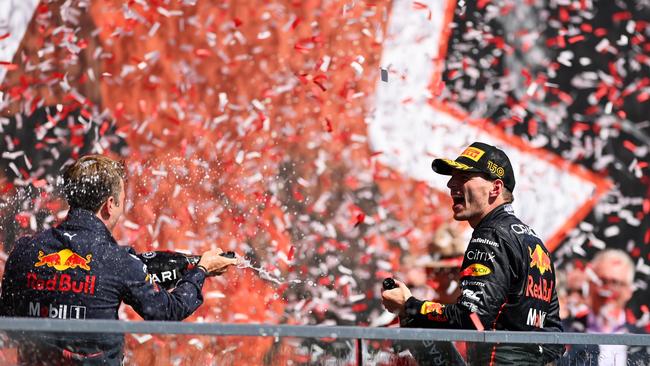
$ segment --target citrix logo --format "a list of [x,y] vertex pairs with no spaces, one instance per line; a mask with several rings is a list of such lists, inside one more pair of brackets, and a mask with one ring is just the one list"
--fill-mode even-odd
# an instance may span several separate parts
[[493,261],[495,256],[493,253],[490,253],[486,251],[476,250],[467,250],[466,255],[467,259],[471,260],[482,261]]

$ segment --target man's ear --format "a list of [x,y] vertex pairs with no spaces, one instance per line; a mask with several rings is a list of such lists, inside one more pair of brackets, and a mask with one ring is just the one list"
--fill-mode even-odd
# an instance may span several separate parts
[[111,196],[109,196],[107,200],[104,202],[100,208],[100,212],[99,212],[102,218],[107,220],[111,215],[113,207],[116,203],[115,199]]
[[491,189],[489,193],[490,198],[496,198],[503,192],[504,188],[504,184],[502,180],[501,179],[497,179],[493,181],[493,184]]

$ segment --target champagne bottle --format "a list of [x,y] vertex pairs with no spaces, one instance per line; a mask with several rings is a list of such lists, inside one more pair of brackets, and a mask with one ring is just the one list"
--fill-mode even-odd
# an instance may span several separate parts
[[[137,254],[137,256],[147,267],[147,271],[151,280],[166,289],[174,288],[177,283],[187,272],[195,267],[201,259],[201,255],[194,255],[171,251],[151,251]],[[231,251],[220,254],[229,258],[235,258],[235,253]]]
[[383,290],[388,290],[393,289],[398,287],[399,286],[395,283],[394,279],[389,277],[390,278],[385,278],[382,283]]
[[167,290],[175,287],[176,283],[191,269],[195,267],[200,262],[201,256],[197,255],[193,255],[170,251],[151,251],[138,254],[137,255],[147,267],[147,271],[151,280]]

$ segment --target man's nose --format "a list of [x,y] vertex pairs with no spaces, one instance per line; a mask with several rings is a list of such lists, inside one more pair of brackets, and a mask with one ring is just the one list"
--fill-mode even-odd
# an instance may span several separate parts
[[450,178],[447,183],[447,187],[450,188],[451,188],[455,185],[455,181],[453,176],[451,177]]

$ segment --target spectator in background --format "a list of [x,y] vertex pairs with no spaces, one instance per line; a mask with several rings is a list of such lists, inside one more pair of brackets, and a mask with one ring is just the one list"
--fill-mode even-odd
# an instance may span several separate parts
[[[626,305],[632,296],[634,289],[633,283],[635,271],[634,264],[628,254],[618,249],[607,249],[597,254],[591,261],[585,272],[586,277],[589,278],[589,298],[591,311],[566,321],[569,326],[566,330],[570,332],[609,333],[643,333],[643,330],[628,322],[626,315]],[[560,361],[559,365],[650,365],[650,355],[645,347],[634,346],[629,348],[624,345],[573,345]]]
[[[454,302],[460,294],[459,273],[468,239],[463,234],[464,226],[452,221],[451,223],[444,223],[438,227],[428,248],[431,255],[423,256],[417,256],[407,255],[403,261],[401,273],[404,273],[404,281],[411,291],[414,297],[430,299],[441,302]],[[402,355],[392,360],[393,364],[406,364],[407,360],[418,365],[465,365],[462,358],[465,354],[465,347],[464,343],[421,341],[397,341],[393,343],[394,354]],[[386,320],[390,319],[391,323],[397,324],[397,315],[387,312],[383,316]],[[409,350],[408,354],[404,356],[405,350]]]
[[572,263],[562,270],[558,272],[558,300],[560,303],[560,315],[561,319],[571,319],[580,318],[587,315],[590,310],[588,305],[589,301],[588,297],[589,293],[589,284],[583,263]]
[[420,296],[413,294],[416,298],[428,298],[443,303],[450,303],[455,301],[460,294],[459,277],[459,272],[467,245],[471,235],[468,231],[464,231],[468,226],[454,221],[442,225],[435,231],[434,238],[430,246],[430,252],[433,253],[433,260],[425,262],[425,265],[428,278],[436,294],[431,297]]

